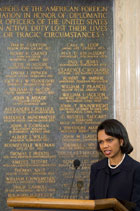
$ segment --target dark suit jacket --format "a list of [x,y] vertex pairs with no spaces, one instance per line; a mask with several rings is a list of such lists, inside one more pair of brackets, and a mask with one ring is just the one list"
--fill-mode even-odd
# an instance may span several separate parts
[[89,198],[92,199],[114,198],[116,198],[119,200],[124,200],[131,201],[136,203],[136,206],[135,211],[140,211],[140,163],[131,158],[130,156],[126,155],[125,159],[119,167],[113,170],[108,167],[108,159],[106,158],[96,163],[92,164],[91,168],[90,177]]

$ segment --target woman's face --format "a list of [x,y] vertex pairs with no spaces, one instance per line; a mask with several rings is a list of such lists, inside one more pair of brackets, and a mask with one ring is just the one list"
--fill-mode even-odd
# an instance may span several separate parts
[[116,158],[122,155],[121,148],[120,148],[123,144],[123,139],[120,139],[120,140],[117,138],[110,136],[105,133],[105,130],[100,130],[98,133],[98,142],[100,149],[105,156],[109,158]]

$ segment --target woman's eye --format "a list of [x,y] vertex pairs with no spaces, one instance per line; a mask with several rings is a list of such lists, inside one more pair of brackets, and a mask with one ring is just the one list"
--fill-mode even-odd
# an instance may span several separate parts
[[99,141],[98,142],[99,145],[103,143],[103,141],[101,140]]
[[112,139],[108,139],[108,142],[112,142],[114,140]]

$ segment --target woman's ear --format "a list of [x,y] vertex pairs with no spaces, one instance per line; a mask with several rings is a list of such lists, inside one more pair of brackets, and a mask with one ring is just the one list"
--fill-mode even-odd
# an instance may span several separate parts
[[124,140],[122,139],[120,139],[120,146],[122,147],[124,144]]

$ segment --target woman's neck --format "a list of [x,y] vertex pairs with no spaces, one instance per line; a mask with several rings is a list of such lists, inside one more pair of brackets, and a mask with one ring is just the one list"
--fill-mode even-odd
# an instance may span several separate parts
[[124,154],[120,153],[119,155],[111,158],[109,158],[110,165],[118,165],[122,160],[124,156]]

